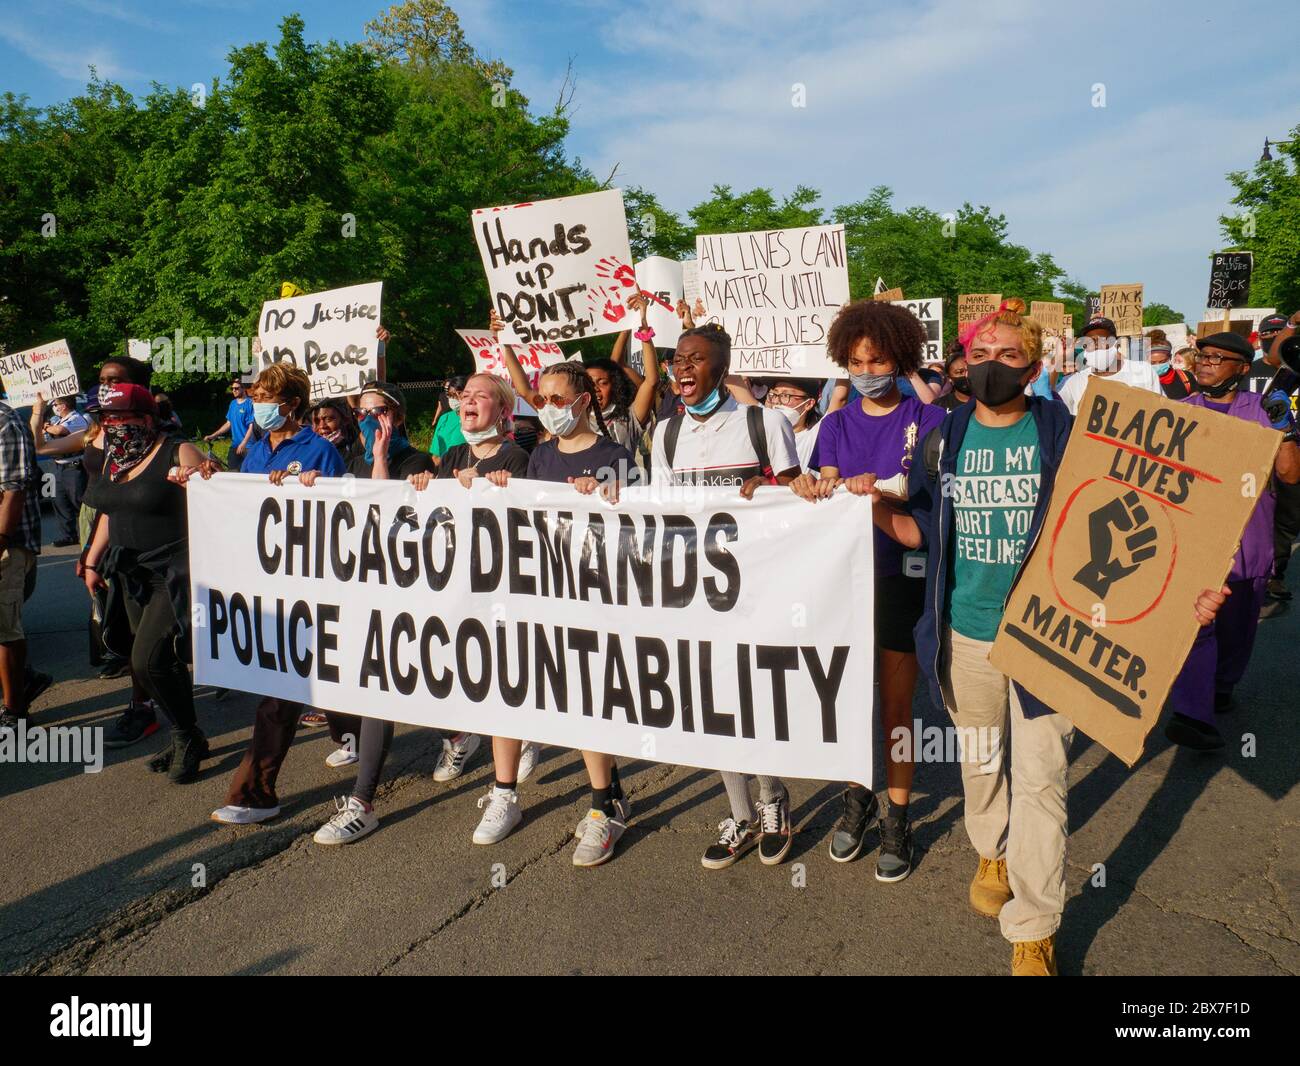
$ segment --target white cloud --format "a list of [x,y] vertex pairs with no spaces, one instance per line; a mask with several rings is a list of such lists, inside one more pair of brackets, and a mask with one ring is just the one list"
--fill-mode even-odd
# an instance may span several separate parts
[[135,79],[141,76],[120,64],[112,52],[102,47],[78,48],[55,42],[53,35],[31,33],[11,23],[2,23],[0,27],[0,38],[35,62],[62,78],[83,82],[87,81],[92,65],[102,78],[117,80]]

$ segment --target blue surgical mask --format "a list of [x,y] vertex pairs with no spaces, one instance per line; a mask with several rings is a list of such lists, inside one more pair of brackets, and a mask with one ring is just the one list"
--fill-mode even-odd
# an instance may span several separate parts
[[854,389],[863,396],[872,399],[878,399],[886,395],[895,387],[898,372],[894,371],[886,374],[873,374],[865,373],[849,375],[850,381]]
[[257,426],[267,432],[273,432],[281,428],[287,420],[287,416],[281,413],[279,409],[281,405],[273,402],[254,402],[254,420]]
[[685,405],[686,410],[693,415],[702,416],[710,413],[718,407],[722,401],[720,393],[721,385],[717,385],[705,398],[702,402],[694,405],[689,404]]
[[[368,414],[358,422],[358,429],[365,445],[364,459],[367,464],[374,464],[374,442],[379,423],[377,416]],[[395,426],[388,446],[388,457],[390,458],[408,446],[409,442],[402,427]]]

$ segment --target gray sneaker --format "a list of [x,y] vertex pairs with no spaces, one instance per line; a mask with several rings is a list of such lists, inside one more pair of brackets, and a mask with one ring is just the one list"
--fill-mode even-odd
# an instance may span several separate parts
[[[629,821],[632,808],[631,801],[624,796],[614,800],[616,811],[615,817],[625,825]],[[580,839],[584,834],[588,821],[594,812],[589,810],[576,826],[574,836]]]
[[626,830],[626,823],[620,818],[618,813],[612,818],[599,811],[591,811],[585,821],[583,832],[573,855],[573,864],[578,867],[591,867],[601,865],[613,857],[615,845]]

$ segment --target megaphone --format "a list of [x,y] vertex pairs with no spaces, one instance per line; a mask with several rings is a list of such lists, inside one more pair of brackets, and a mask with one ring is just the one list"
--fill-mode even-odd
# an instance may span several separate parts
[[1285,338],[1278,344],[1278,353],[1281,363],[1295,374],[1300,376],[1300,335],[1294,334]]

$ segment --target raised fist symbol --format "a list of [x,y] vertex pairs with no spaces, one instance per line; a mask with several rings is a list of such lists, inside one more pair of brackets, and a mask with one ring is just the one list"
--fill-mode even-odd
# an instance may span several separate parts
[[1090,514],[1088,524],[1091,557],[1073,578],[1100,599],[1104,599],[1112,584],[1137,570],[1140,563],[1157,555],[1156,530],[1150,522],[1150,517],[1137,492],[1131,490],[1123,496],[1114,498]]

